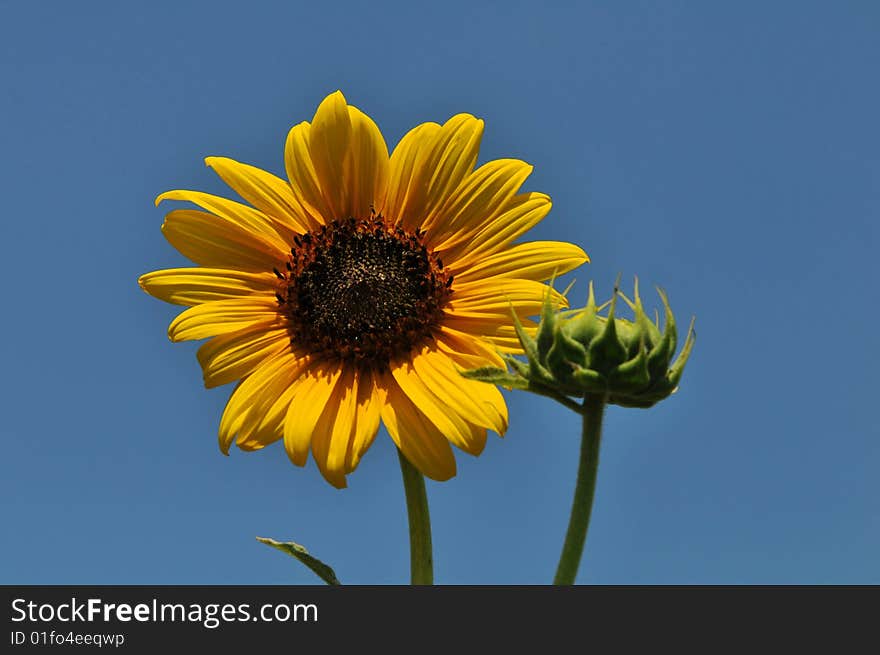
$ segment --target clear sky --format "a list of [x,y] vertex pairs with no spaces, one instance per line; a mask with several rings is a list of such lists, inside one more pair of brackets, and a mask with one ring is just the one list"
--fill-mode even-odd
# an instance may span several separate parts
[[[401,477],[392,444],[384,430],[342,492],[325,483],[314,466],[294,468],[279,443],[258,453],[219,454],[215,431],[231,387],[205,391],[195,356],[197,344],[170,344],[165,329],[178,310],[140,292],[135,279],[144,272],[185,263],[162,237],[154,196],[173,187],[226,193],[202,158],[224,155],[283,174],[283,143],[289,126],[311,117],[323,96],[337,89],[376,120],[391,146],[414,124],[468,111],[487,121],[480,161],[515,156],[536,166],[525,189],[547,192],[555,207],[531,238],[574,241],[594,260],[578,272],[572,298],[583,298],[589,278],[606,297],[617,274],[638,274],[654,307],[653,284],[664,286],[681,321],[697,315],[698,342],[678,394],[650,411],[609,409],[592,526],[579,583],[880,583],[880,427],[877,416],[877,257],[880,198],[880,5],[874,2],[285,3],[275,2],[31,3],[0,3],[0,184],[3,188],[2,327],[2,419],[0,583],[315,583],[313,573],[253,539],[258,535],[299,542],[333,566],[343,583],[407,583],[408,547]],[[577,417],[546,399],[511,393],[509,434],[491,438],[481,458],[458,454],[458,477],[429,485],[438,583],[546,583],[552,579],[569,511],[579,441]]]

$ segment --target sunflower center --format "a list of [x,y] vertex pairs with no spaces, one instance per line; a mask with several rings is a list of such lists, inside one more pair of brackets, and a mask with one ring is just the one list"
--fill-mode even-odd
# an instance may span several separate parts
[[365,220],[351,219],[332,222],[318,230],[296,237],[286,273],[276,272],[280,279],[278,298],[281,310],[291,323],[292,343],[309,351],[344,360],[383,368],[394,355],[406,354],[429,338],[442,317],[444,306],[449,296],[452,279],[443,269],[442,262],[424,245],[421,233],[408,231],[389,223],[380,215]]

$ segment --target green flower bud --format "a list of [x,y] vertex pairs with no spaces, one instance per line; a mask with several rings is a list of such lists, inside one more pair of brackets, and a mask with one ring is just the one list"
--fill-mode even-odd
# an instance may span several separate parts
[[[676,323],[665,293],[658,288],[664,311],[664,325],[661,331],[659,314],[652,321],[644,311],[636,278],[633,301],[626,297],[616,285],[612,298],[601,306],[596,305],[592,283],[590,285],[587,305],[581,309],[555,312],[548,292],[536,334],[533,338],[525,331],[515,315],[513,320],[517,334],[527,358],[527,363],[506,354],[505,359],[513,371],[491,367],[462,372],[466,377],[547,395],[569,404],[569,397],[600,396],[605,402],[628,407],[650,407],[675,392],[695,341],[694,319],[690,324],[685,342],[677,358],[673,361],[677,345]],[[634,314],[632,320],[616,316],[618,298],[622,300]]]

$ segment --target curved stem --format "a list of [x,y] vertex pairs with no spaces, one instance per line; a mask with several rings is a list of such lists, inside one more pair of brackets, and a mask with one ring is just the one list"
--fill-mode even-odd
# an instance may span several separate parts
[[543,386],[539,384],[531,383],[528,388],[528,390],[538,394],[555,400],[564,406],[582,416],[584,410],[582,405],[563,394],[551,388]]
[[411,585],[433,585],[433,563],[430,518],[424,480],[422,475],[406,458],[398,448],[398,453],[402,474],[406,500],[409,525],[411,561]]
[[599,459],[602,423],[605,405],[604,398],[599,395],[586,395],[582,407],[582,438],[577,479],[568,529],[554,580],[555,585],[574,585],[586,539],[594,497]]

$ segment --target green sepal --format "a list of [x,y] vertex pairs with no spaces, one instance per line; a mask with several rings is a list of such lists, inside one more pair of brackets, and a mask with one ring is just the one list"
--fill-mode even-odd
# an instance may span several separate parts
[[638,325],[624,318],[614,318],[616,336],[624,349],[623,359],[628,360],[633,358],[638,354],[640,345],[642,341],[642,334]]
[[528,364],[525,363],[508,354],[501,355],[507,363],[521,376],[526,379],[528,379],[530,370]]
[[541,318],[536,335],[535,340],[537,356],[538,360],[542,365],[546,365],[546,358],[549,351],[553,344],[556,325],[556,318],[551,300],[551,292],[552,286],[548,286],[545,295],[542,308]]
[[669,305],[667,296],[659,286],[657,290],[663,302],[665,313],[665,322],[663,334],[659,341],[648,354],[648,367],[652,379],[665,377],[669,363],[675,350],[677,342],[677,331],[674,316]]
[[311,570],[328,585],[342,585],[331,567],[309,554],[305,547],[293,542],[279,542],[270,538],[255,537],[258,541],[277,549],[295,558],[305,565]]
[[526,332],[515,312],[512,312],[514,327],[518,338],[527,356],[529,369],[529,379],[536,379],[542,382],[553,384],[553,376],[541,364],[539,359],[536,341]]
[[597,310],[592,282],[590,281],[587,305],[581,310],[577,310],[572,318],[566,321],[563,328],[569,337],[586,347],[589,345],[592,340],[601,330],[601,325],[597,314]]
[[692,317],[688,330],[686,341],[681,351],[668,372],[667,377],[668,381],[673,387],[677,387],[683,373],[684,368],[688,360],[695,343],[696,333],[694,329],[695,317]]
[[572,373],[572,377],[575,382],[580,385],[583,392],[590,393],[604,393],[607,388],[606,380],[602,374],[592,369],[576,366]]
[[528,381],[521,376],[513,374],[503,368],[489,366],[475,369],[460,371],[460,374],[466,378],[503,386],[508,389],[526,389],[529,385]]
[[552,375],[565,386],[569,383],[574,365],[584,365],[586,357],[586,350],[581,344],[570,337],[557,325],[555,330],[553,344],[548,353],[546,364]]
[[607,402],[610,404],[614,404],[622,407],[646,409],[655,405],[660,400],[645,400],[624,396],[619,396],[611,394]]
[[646,346],[649,351],[659,342],[662,336],[658,327],[650,319],[645,312],[640,296],[639,290],[638,277],[634,278],[634,298],[631,304],[621,292],[621,295],[628,303],[634,314],[634,323],[640,333],[640,338],[643,338]]
[[648,387],[651,380],[647,362],[647,348],[643,337],[639,345],[639,350],[637,355],[633,358],[626,361],[615,368],[609,377],[612,388],[627,391],[637,392]]
[[616,292],[611,300],[608,315],[604,322],[604,326],[601,333],[591,341],[588,348],[589,358],[589,368],[608,376],[617,364],[626,359],[626,348],[618,337],[616,323],[614,315],[616,300]]

